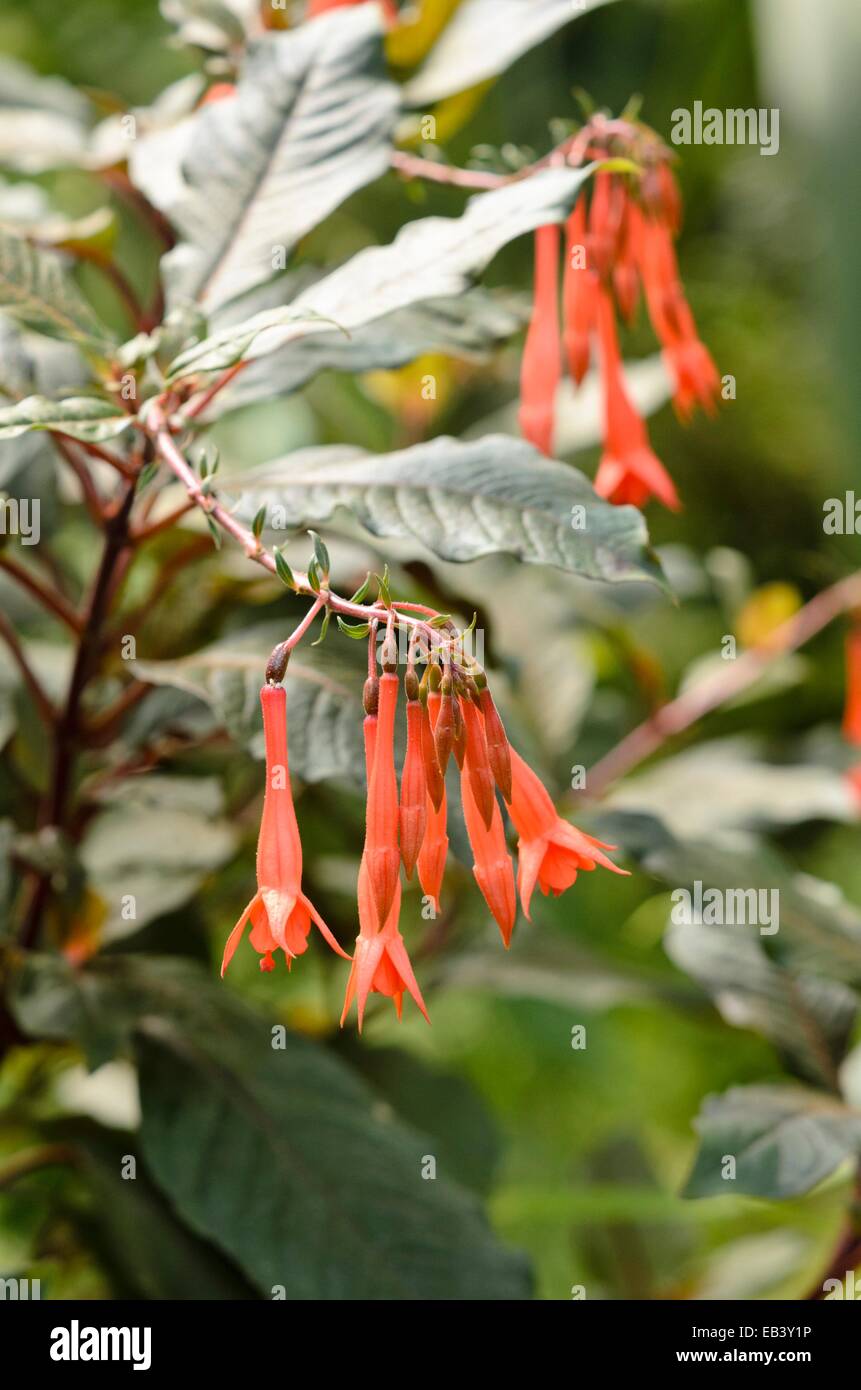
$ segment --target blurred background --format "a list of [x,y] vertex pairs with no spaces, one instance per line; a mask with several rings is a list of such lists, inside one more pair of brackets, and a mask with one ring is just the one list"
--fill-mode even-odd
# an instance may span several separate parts
[[[812,919],[828,900],[861,921],[857,810],[843,777],[853,758],[839,737],[844,692],[843,623],[833,624],[802,652],[779,662],[748,695],[707,718],[595,805],[571,792],[572,768],[589,768],[656,707],[718,665],[724,634],[746,648],[859,562],[858,538],[823,533],[823,502],[859,485],[859,347],[858,45],[861,10],[835,0],[621,0],[585,15],[524,57],[473,100],[452,100],[439,115],[439,144],[460,165],[481,145],[549,148],[552,118],[578,118],[578,97],[617,113],[639,93],[642,119],[668,137],[676,107],[778,107],[780,152],[722,145],[680,147],[678,173],[686,207],[679,262],[701,335],[737,389],[715,418],[682,427],[672,414],[646,317],[623,338],[626,360],[639,359],[653,443],[684,500],[678,517],[651,506],[647,521],[679,604],[644,586],[613,589],[496,558],[456,567],[402,544],[377,548],[344,523],[326,530],[338,587],[389,560],[398,592],[479,622],[512,737],[578,822],[618,840],[630,879],[585,874],[558,903],[542,899],[506,958],[463,864],[452,864],[442,919],[424,923],[415,890],[405,898],[403,926],[434,1021],[430,1030],[407,1003],[400,1027],[386,1003],[371,1009],[363,1038],[336,1032],[343,973],[316,948],[292,971],[260,976],[254,951],[238,953],[226,986],[349,1061],[407,1121],[432,1134],[447,1172],[485,1200],[497,1236],[530,1257],[539,1298],[566,1299],[579,1284],[594,1298],[802,1297],[820,1275],[838,1238],[852,1182],[845,1166],[809,1195],[775,1202],[734,1195],[681,1197],[697,1148],[693,1123],[706,1095],[798,1074],[790,1044],[763,1014],[665,947],[670,888],[704,874],[707,849],[745,860],[736,882],[781,883]],[[124,806],[122,827],[103,812],[82,845],[86,881],[65,928],[75,940],[99,936],[105,950],[190,956],[212,971],[252,880],[261,768],[246,746],[210,734],[197,701],[170,705],[173,722],[206,736],[166,757],[174,802],[148,804],[145,788]],[[402,370],[356,376],[324,372],[291,398],[231,413],[211,431],[231,472],[305,444],[348,441],[380,453],[434,435],[512,427],[522,337],[514,337],[487,361],[426,358]],[[0,50],[38,70],[83,86],[106,113],[144,104],[200,63],[175,45],[155,2],[1,0]],[[140,1276],[110,1248],[76,1175],[54,1171],[0,1193],[0,1269],[37,1271],[49,1296],[108,1296],[136,1290]],[[153,700],[177,700],[169,664],[222,640],[264,653],[303,609],[226,551],[201,557],[136,630],[141,660],[160,664],[164,686]],[[350,939],[364,799],[337,756],[338,724],[326,742],[296,755],[308,891],[345,940]],[[303,261],[331,262],[393,236],[406,217],[460,212],[462,192],[387,178],[352,198],[302,245]],[[2,1079],[10,1105],[25,1091],[52,1113],[67,1108],[122,1127],[136,1119],[131,1069],[117,1063],[87,1079],[72,1052],[61,1060],[9,1058]],[[43,777],[38,730],[24,719],[3,760],[0,815],[17,815]],[[559,454],[593,477],[600,449],[596,409],[588,394],[567,403]],[[43,459],[45,507],[57,509],[57,552],[72,566],[86,567],[86,519],[67,515],[53,472]],[[486,280],[528,306],[532,247],[524,237],[497,257]],[[104,201],[85,174],[39,175],[56,203],[77,217]],[[121,212],[119,255],[140,285],[152,280],[156,264],[132,217]],[[105,914],[112,885],[133,881],[153,908],[134,930]],[[5,584],[0,597],[36,644],[49,647],[55,635]],[[84,270],[84,282],[104,316],[121,323],[108,290]],[[123,600],[132,610],[153,579],[143,563]],[[147,737],[147,703],[125,736],[129,748]],[[117,837],[143,845],[139,869],[117,853]],[[320,660],[362,662],[332,637]],[[254,709],[236,712],[230,731],[242,740],[253,726]],[[1,1132],[8,1153],[23,1137],[18,1121]],[[653,817],[674,839],[662,860]],[[438,398],[422,400],[420,380],[434,373]],[[179,542],[168,537],[149,565],[168,559]],[[586,1025],[586,1048],[571,1044],[575,1026]],[[63,665],[43,651],[46,680]]]

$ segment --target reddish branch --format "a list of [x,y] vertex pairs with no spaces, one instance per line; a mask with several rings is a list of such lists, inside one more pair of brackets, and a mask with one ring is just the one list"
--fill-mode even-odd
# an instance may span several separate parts
[[861,570],[823,591],[761,643],[746,652],[715,675],[704,679],[662,707],[633,730],[586,774],[587,795],[591,798],[601,797],[609,786],[656,751],[666,740],[683,732],[702,718],[751,686],[774,660],[801,647],[837,617],[861,604]]
[[50,700],[27,660],[15,630],[4,614],[0,610],[0,635],[8,647],[13,658],[32,697],[39,715],[48,726],[53,726],[55,711]]
[[0,568],[10,576],[48,610],[75,633],[79,635],[81,628],[81,619],[73,607],[61,593],[49,587],[32,572],[17,562],[13,557],[0,552]]

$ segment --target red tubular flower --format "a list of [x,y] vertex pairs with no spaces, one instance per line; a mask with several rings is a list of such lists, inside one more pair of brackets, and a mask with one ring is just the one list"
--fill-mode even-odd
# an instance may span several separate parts
[[411,966],[403,940],[398,930],[398,923],[401,900],[401,886],[398,881],[390,913],[383,928],[376,930],[376,906],[364,858],[359,871],[358,898],[360,929],[346,989],[345,999],[340,1022],[343,1027],[353,999],[357,999],[359,1032],[361,1032],[367,999],[370,992],[377,992],[393,999],[398,1018],[402,1016],[403,992],[408,991],[429,1024],[430,1019]]
[[586,245],[586,222],[585,199],[581,196],[566,224],[566,246],[563,285],[564,346],[572,379],[579,385],[585,377],[589,366],[596,305],[597,277],[588,264],[580,264]]
[[846,679],[846,691],[842,729],[843,739],[852,744],[861,744],[861,624],[856,624],[847,634],[845,645]]
[[251,943],[262,956],[261,970],[271,970],[274,966],[272,951],[283,949],[289,966],[293,958],[305,951],[312,921],[316,924],[329,945],[342,957],[349,959],[301,888],[302,853],[289,776],[285,688],[279,685],[265,685],[260,692],[263,717],[266,763],[266,784],[257,853],[257,893],[244,910],[225,945],[221,971],[223,976],[239,944],[248,920],[252,922]]
[[599,172],[595,177],[589,212],[587,247],[590,266],[604,282],[609,279],[618,254],[625,204],[624,186],[608,172]]
[[623,218],[619,241],[619,250],[612,274],[612,281],[617,303],[623,319],[630,324],[636,316],[639,293],[639,279],[635,248],[636,222],[631,218],[632,207],[631,200],[625,195],[623,207]]
[[594,484],[596,492],[616,504],[630,503],[640,507],[654,495],[671,510],[679,510],[680,502],[671,478],[650,447],[645,426],[628,396],[624,381],[613,306],[609,293],[602,286],[598,296],[598,322],[605,401],[605,433],[604,450]]
[[[440,912],[440,894],[449,844],[447,833],[447,806],[444,780],[440,773],[440,786],[439,801],[436,805],[430,794],[430,778],[427,783],[429,800],[425,833],[417,862],[418,875],[423,894],[431,899],[435,912]],[[441,702],[439,691],[429,687],[425,717],[432,736],[438,719]],[[434,746],[434,765],[439,771]]]
[[556,391],[561,375],[561,354],[558,297],[558,270],[560,234],[558,224],[548,224],[537,229],[535,235],[535,267],[533,308],[521,364],[521,399],[519,422],[523,437],[547,455],[553,455],[553,445]]
[[428,797],[422,749],[422,733],[423,711],[417,695],[418,684],[414,673],[412,677],[416,692],[407,702],[407,746],[402,772],[400,798],[400,842],[401,854],[407,879],[411,878],[426,829]]
[[[396,880],[394,899],[384,926],[378,930],[376,905],[365,852],[360,863],[357,898],[360,928],[347,985],[340,1023],[342,1028],[354,997],[358,999],[358,1026],[361,1033],[367,999],[370,992],[378,992],[393,999],[399,1020],[402,1013],[402,997],[405,989],[411,994],[426,1019],[430,1021],[398,927],[401,902],[401,884]],[[377,715],[373,714],[365,718],[363,728],[367,777],[370,783],[376,759],[377,737]]]
[[431,711],[431,704],[438,711],[440,698],[438,692],[427,690],[422,705],[421,746],[427,793],[434,809],[438,811],[444,798],[445,790],[444,778],[438,762]]
[[394,672],[384,671],[379,681],[378,711],[376,723],[376,747],[369,779],[364,857],[377,914],[377,923],[380,927],[387,922],[398,884],[400,863],[398,843],[398,791],[394,755],[394,729],[399,680]]
[[451,675],[443,677],[441,693],[435,703],[436,713],[432,721],[436,754],[441,773],[444,778],[455,739],[455,714]]
[[483,674],[479,674],[476,678],[484,721],[484,728],[489,760],[494,779],[507,802],[511,798],[511,768],[510,749],[504,727]]
[[720,388],[720,378],[712,357],[698,336],[695,321],[681,284],[670,228],[666,223],[635,212],[636,230],[635,249],[651,321],[664,350],[666,363],[674,384],[674,403],[680,416],[687,420],[697,403],[713,415]]
[[552,892],[556,897],[575,882],[579,870],[592,870],[599,864],[615,873],[627,874],[602,852],[616,848],[586,834],[559,817],[549,793],[535,773],[512,747],[511,751],[513,784],[509,813],[518,833],[518,888],[524,915],[530,920],[530,904],[536,882],[545,895]]
[[477,883],[500,930],[505,946],[509,947],[516,915],[516,894],[512,861],[508,852],[501,813],[494,797],[493,812],[489,828],[485,823],[472,791],[471,772],[473,749],[468,741],[464,766],[461,773],[461,792],[465,823],[474,858],[473,871]]
[[466,735],[465,765],[476,806],[487,829],[490,829],[496,804],[494,779],[490,764],[483,719],[477,707],[467,697],[461,703]]

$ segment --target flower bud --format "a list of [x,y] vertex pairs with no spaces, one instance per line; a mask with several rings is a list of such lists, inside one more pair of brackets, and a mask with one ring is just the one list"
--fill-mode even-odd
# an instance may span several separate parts
[[441,772],[444,776],[452,750],[455,734],[454,699],[452,693],[452,682],[450,676],[445,676],[442,681],[440,707],[434,731],[434,735],[437,757]]

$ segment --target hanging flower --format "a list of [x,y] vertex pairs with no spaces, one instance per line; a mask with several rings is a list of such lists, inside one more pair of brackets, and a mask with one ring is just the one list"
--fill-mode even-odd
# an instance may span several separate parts
[[[424,719],[431,737],[423,739],[426,775],[431,770],[431,775],[427,775],[428,802],[425,832],[417,862],[418,875],[423,894],[430,899],[435,914],[440,911],[440,894],[449,845],[447,830],[447,809],[445,784],[436,756],[436,747],[433,734],[439,715],[441,696],[437,684],[440,678],[439,668],[431,664],[428,669],[424,698]],[[438,800],[435,801],[431,791],[432,785],[438,789]]]
[[518,833],[518,888],[523,912],[529,921],[532,894],[537,883],[543,893],[558,896],[574,884],[579,870],[591,871],[599,864],[617,874],[626,874],[602,852],[616,848],[588,835],[560,818],[549,794],[538,777],[513,748],[511,752],[513,784],[509,812]]
[[418,692],[418,680],[411,669],[404,678],[407,697],[407,745],[401,780],[399,821],[401,854],[407,879],[411,879],[426,830],[428,796],[422,747],[423,711]]
[[559,250],[560,232],[556,223],[537,228],[535,235],[535,262],[533,308],[522,359],[519,420],[522,436],[548,456],[552,456],[556,390],[561,377],[561,353],[558,296]]
[[286,693],[283,686],[266,684],[260,691],[263,718],[266,768],[264,802],[257,849],[257,892],[244,910],[225,945],[221,971],[223,976],[238,946],[249,919],[252,925],[250,943],[261,955],[260,970],[274,969],[273,951],[283,949],[288,964],[306,950],[311,923],[316,924],[328,944],[342,957],[348,958],[317,911],[301,889],[302,851],[289,777],[286,712]]
[[650,446],[645,425],[629,398],[625,384],[612,302],[606,289],[598,293],[598,325],[605,396],[605,433],[604,448],[595,482],[595,491],[617,504],[630,503],[640,507],[653,495],[671,510],[679,510],[680,503],[673,482]]
[[[401,902],[401,884],[397,881],[391,907],[383,927],[378,927],[377,906],[369,872],[366,850],[361,860],[357,888],[358,911],[360,928],[346,988],[345,999],[340,1022],[343,1028],[353,1000],[357,999],[359,1032],[361,1032],[368,994],[377,992],[393,999],[399,1020],[402,1014],[402,998],[405,990],[410,993],[425,1018],[430,1021],[398,927]],[[366,716],[363,727],[366,773],[369,785],[372,781],[379,746],[378,699],[383,682],[372,678],[366,683],[365,699]]]
[[513,865],[507,847],[504,826],[499,808],[494,797],[490,825],[486,824],[472,789],[472,776],[475,747],[468,740],[461,778],[461,793],[465,824],[474,859],[473,872],[479,888],[500,930],[505,947],[509,947],[516,916],[516,898]]
[[398,840],[399,818],[398,793],[394,754],[395,716],[399,682],[394,670],[384,669],[378,688],[378,712],[376,724],[376,750],[369,776],[366,816],[366,834],[364,855],[379,926],[388,920],[399,879],[400,855]]
[[[673,388],[673,402],[680,419],[687,421],[698,404],[712,415],[719,397],[720,379],[715,365],[699,334],[681,284],[673,243],[681,223],[681,196],[669,163],[669,153],[655,134],[639,123],[607,136],[604,118],[596,119],[593,130],[586,129],[576,138],[581,153],[598,160],[609,155],[628,155],[643,171],[637,175],[603,168],[594,173],[590,192],[582,192],[567,220],[562,288],[565,355],[572,380],[579,386],[588,372],[595,335],[599,338],[604,407],[604,447],[595,486],[612,503],[642,506],[653,496],[673,511],[681,506],[674,485],[649,444],[646,428],[625,387],[616,326],[616,309],[627,323],[635,318],[642,283],[651,322],[660,341]],[[561,373],[558,306],[558,229],[554,223],[536,230],[533,309],[521,364],[520,423],[522,435],[548,455],[553,451],[557,389]]]

